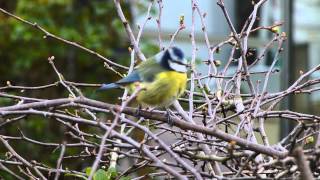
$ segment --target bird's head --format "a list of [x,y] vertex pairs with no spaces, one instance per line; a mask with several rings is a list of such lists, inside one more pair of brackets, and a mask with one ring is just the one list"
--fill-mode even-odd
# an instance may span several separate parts
[[184,58],[184,54],[180,48],[176,47],[170,47],[165,51],[159,54],[159,55],[157,58],[158,62],[164,67],[170,70],[173,70],[179,72],[187,72],[187,60]]

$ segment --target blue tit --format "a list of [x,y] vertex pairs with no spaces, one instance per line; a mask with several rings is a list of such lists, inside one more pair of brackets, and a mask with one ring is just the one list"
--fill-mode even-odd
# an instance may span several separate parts
[[146,60],[136,67],[129,75],[122,79],[114,83],[107,84],[103,84],[99,90],[104,90],[122,87],[128,87],[132,92],[137,85],[141,87],[141,91],[139,91],[136,98],[137,102],[141,105],[145,105],[155,107],[161,107],[168,108],[184,91],[186,87],[187,77],[187,62],[181,49],[175,47],[171,47],[166,50],[159,53],[153,57]]

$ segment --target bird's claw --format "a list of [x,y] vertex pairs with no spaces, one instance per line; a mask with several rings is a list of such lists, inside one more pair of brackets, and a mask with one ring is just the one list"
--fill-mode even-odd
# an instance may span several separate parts
[[136,118],[137,117],[140,117],[141,113],[141,109],[142,109],[141,105],[138,105],[138,107],[135,113]]
[[173,125],[173,121],[170,114],[170,112],[167,108],[166,112],[167,122],[171,128]]

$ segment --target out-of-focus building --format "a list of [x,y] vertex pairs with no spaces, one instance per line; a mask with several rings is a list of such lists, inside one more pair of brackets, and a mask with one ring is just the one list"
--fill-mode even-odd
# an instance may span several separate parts
[[[285,26],[279,31],[286,31],[289,38],[292,38],[290,46],[285,46],[291,55],[289,60],[287,56],[281,56],[277,65],[277,68],[286,70],[276,74],[271,77],[268,88],[268,92],[276,92],[289,85],[288,79],[283,78],[284,73],[286,77],[291,77],[291,80],[298,76],[299,70],[305,71],[320,63],[320,22],[318,18],[320,10],[320,1],[316,0],[301,0],[297,1],[285,0],[268,0],[262,7],[258,13],[260,19],[258,22],[260,26],[269,26],[275,23],[284,22]],[[192,12],[191,1],[171,0],[163,0],[163,5],[161,21],[161,35],[164,45],[168,45],[172,34],[179,28],[179,17],[184,14],[186,28],[176,38],[174,44],[183,48],[187,57],[191,57],[192,47],[190,39]],[[222,41],[226,40],[231,31],[220,7],[212,0],[198,0],[198,4],[202,13],[206,13],[205,21],[211,45],[214,45]],[[253,7],[250,0],[234,1],[236,0],[225,0],[225,5],[229,13],[231,20],[239,32],[248,17],[252,11]],[[304,112],[308,112],[312,111],[311,104],[316,104],[320,99],[320,95],[316,93],[313,95],[302,95],[291,99],[290,103],[285,104],[283,108],[287,108]],[[196,13],[195,24],[195,38],[198,49],[196,57],[204,60],[208,59],[208,51],[204,39],[201,22],[199,17]],[[272,37],[272,33],[262,30],[256,33],[252,33],[249,39],[249,47],[257,49],[257,55],[259,55],[264,45],[270,41]],[[145,25],[144,38],[153,39],[154,43],[158,44],[158,25],[155,17]],[[267,52],[266,57],[253,67],[250,71],[267,71],[271,64],[276,50],[276,46]],[[280,134],[280,125],[279,120],[268,120],[266,129],[270,137],[271,143],[276,142]],[[221,53],[214,55],[214,58],[221,60],[223,65],[227,60],[230,53],[230,46],[221,50]],[[140,24],[144,22],[145,18],[145,14],[137,9],[134,10],[136,24]],[[198,65],[198,71],[206,72],[206,66]],[[262,81],[264,75],[255,77],[254,81],[261,79]],[[235,67],[229,70],[230,74],[234,72]],[[293,26],[286,26],[288,22],[292,22]],[[320,76],[318,72],[314,77]],[[294,66],[288,66],[288,64],[294,64]],[[245,86],[243,92],[247,91]],[[285,28],[291,28],[290,31]],[[213,89],[215,84],[212,84]],[[284,67],[291,67],[289,69]],[[290,5],[292,6],[291,12]],[[282,124],[281,126],[287,126]]]

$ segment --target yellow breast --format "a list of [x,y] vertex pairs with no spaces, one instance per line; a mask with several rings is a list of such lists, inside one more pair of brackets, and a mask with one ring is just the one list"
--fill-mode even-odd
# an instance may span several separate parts
[[180,96],[184,91],[186,87],[187,77],[186,73],[181,73],[174,71],[167,71],[158,74],[153,82],[149,83],[141,83],[141,86],[145,89],[140,92],[139,93],[137,97],[137,101],[142,104],[153,106],[167,107],[172,104],[172,102]]

